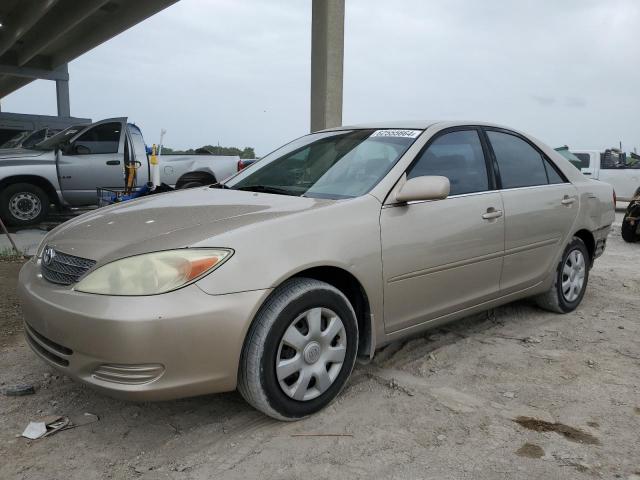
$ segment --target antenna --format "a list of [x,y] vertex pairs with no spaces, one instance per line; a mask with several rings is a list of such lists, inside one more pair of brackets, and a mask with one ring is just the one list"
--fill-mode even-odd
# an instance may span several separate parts
[[167,132],[167,130],[163,128],[161,128],[160,135],[159,146],[158,151],[158,155],[161,155],[162,153],[163,141],[164,137]]

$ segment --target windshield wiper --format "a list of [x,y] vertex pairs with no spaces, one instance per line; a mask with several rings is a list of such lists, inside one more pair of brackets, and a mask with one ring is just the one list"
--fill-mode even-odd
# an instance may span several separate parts
[[269,193],[294,196],[300,196],[296,193],[286,189],[273,186],[263,185],[251,185],[249,186],[245,186],[236,188],[236,190],[249,191],[259,192],[264,193]]
[[231,189],[231,187],[230,187],[225,184],[217,182],[217,183],[212,184],[208,187],[210,188],[225,189]]

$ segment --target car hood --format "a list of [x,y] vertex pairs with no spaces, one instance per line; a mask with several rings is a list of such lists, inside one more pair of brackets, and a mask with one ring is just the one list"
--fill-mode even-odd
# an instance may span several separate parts
[[49,245],[65,253],[95,260],[100,264],[133,255],[155,251],[194,246],[229,247],[233,245],[216,245],[212,237],[234,230],[248,227],[253,224],[299,213],[331,204],[336,201],[232,190],[215,189],[206,187],[154,195],[121,204],[99,209],[83,215],[61,225],[48,234],[43,244]]
[[4,166],[4,163],[15,159],[26,159],[40,157],[50,152],[49,151],[35,150],[20,148],[9,148],[5,149],[0,149],[0,161]]

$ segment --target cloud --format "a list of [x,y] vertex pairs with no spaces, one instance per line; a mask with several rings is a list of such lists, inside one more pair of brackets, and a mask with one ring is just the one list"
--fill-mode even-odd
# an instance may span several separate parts
[[577,108],[584,108],[588,105],[586,99],[578,97],[567,97],[565,100],[564,104],[568,107]]
[[543,106],[550,106],[555,104],[556,102],[556,97],[546,96],[532,95],[531,97],[534,101]]

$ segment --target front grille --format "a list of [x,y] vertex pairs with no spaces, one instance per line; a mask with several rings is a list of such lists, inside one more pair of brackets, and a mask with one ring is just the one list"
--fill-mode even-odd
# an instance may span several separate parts
[[58,365],[65,367],[69,365],[69,361],[62,356],[71,356],[74,352],[69,348],[61,345],[47,338],[43,335],[36,331],[29,325],[25,321],[25,328],[26,338],[32,349],[50,361]]
[[[95,265],[96,261],[63,253],[46,247],[44,251],[41,269],[43,277],[50,282],[65,285],[70,285],[77,282],[87,271]],[[47,258],[47,249],[54,254],[49,256],[50,260],[48,264],[44,263]]]

